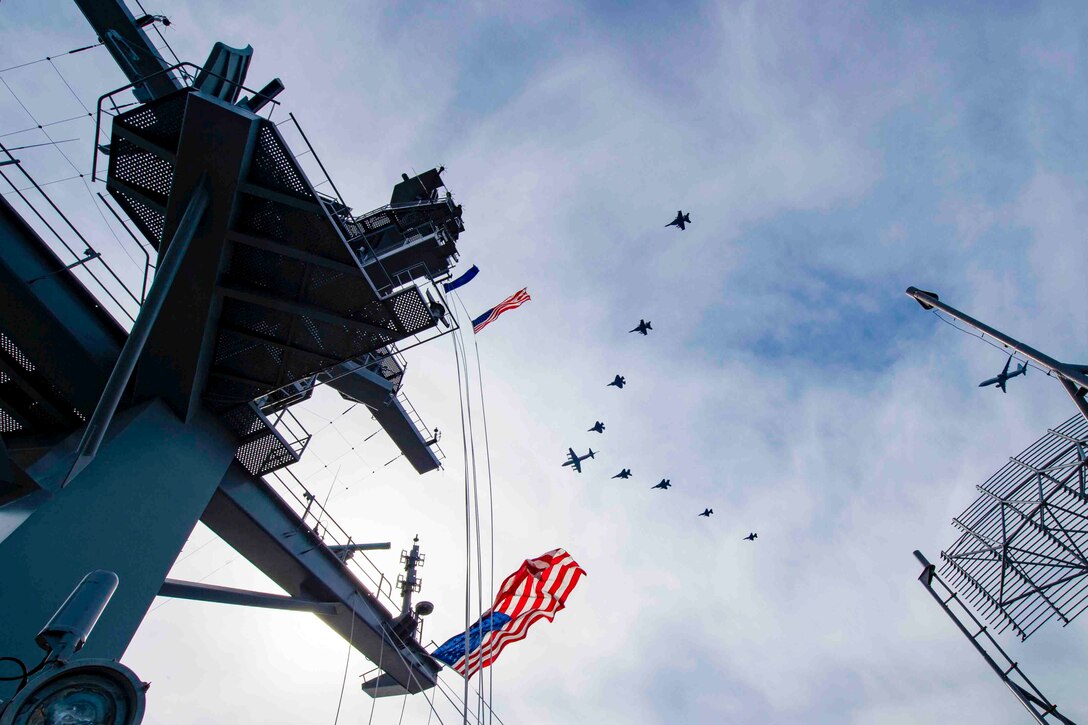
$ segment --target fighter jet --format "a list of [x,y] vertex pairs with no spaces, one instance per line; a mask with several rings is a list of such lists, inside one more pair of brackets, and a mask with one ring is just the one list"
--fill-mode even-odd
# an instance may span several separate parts
[[676,218],[665,226],[677,226],[681,230],[685,230],[685,223],[691,224],[690,213],[686,214],[678,210]]
[[709,518],[713,513],[713,509],[707,508],[706,508],[703,513],[699,514],[699,516],[703,517],[707,517]]
[[669,479],[662,479],[661,482],[652,487],[652,489],[659,489],[666,490],[670,488],[671,484]]
[[587,430],[587,432],[594,432],[603,433],[605,429],[604,424],[600,421],[596,421],[593,427]]
[[576,472],[581,473],[582,471],[581,462],[586,459],[595,457],[595,452],[590,449],[586,455],[579,457],[572,448],[568,448],[568,460],[561,465],[564,466],[572,466]]
[[648,331],[653,329],[651,323],[647,321],[640,319],[639,325],[635,328],[629,331],[629,333],[633,333],[638,332],[644,336],[648,336]]
[[617,478],[626,479],[630,478],[632,474],[630,469],[623,469],[617,474],[612,477],[613,479]]
[[749,536],[744,537],[744,540],[750,541],[754,541],[757,537],[758,539],[758,534],[753,532],[748,535]]
[[625,377],[617,374],[612,382],[606,385],[609,386],[614,386],[621,389],[623,388],[626,382]]
[[1027,367],[1026,362],[1019,365],[1015,372],[1009,373],[1009,367],[1014,357],[1010,355],[1001,373],[997,376],[984,381],[978,385],[981,387],[994,385],[1000,388],[1003,393],[1007,393],[1006,384],[1009,379],[1019,375],[1025,375]]

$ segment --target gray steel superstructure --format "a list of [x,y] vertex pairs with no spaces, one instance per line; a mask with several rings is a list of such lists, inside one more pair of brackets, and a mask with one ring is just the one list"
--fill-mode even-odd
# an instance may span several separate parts
[[[293,500],[272,486],[282,469],[302,457],[309,437],[289,410],[320,385],[330,385],[347,399],[365,404],[414,468],[422,474],[440,467],[438,443],[400,391],[405,366],[397,346],[421,344],[444,333],[451,323],[439,284],[457,258],[462,211],[445,188],[439,168],[400,179],[387,205],[357,216],[330,184],[332,194],[318,192],[277,127],[266,116],[283,86],[275,78],[256,91],[245,86],[250,52],[217,44],[203,66],[166,63],[144,32],[150,16],[134,17],[121,0],[76,1],[131,83],[98,99],[95,167],[110,195],[150,246],[144,286],[137,292],[118,278],[102,290],[122,288],[132,297],[131,325],[123,325],[73,272],[76,267],[109,272],[89,241],[64,230],[76,259],[65,258],[5,199],[0,198],[0,653],[33,664],[43,655],[34,637],[89,571],[114,572],[119,581],[92,634],[72,659],[119,660],[157,595],[314,612],[384,671],[363,690],[376,697],[432,688],[440,667],[415,639],[415,613],[395,611],[380,600],[382,583],[366,585],[347,564],[358,545],[346,535],[333,536],[319,504],[306,492]],[[289,593],[286,597],[168,579],[167,574],[198,519]],[[0,146],[1,171],[37,187],[13,155]],[[0,681],[0,700],[10,699],[18,683]],[[43,205],[53,203],[39,186]]]

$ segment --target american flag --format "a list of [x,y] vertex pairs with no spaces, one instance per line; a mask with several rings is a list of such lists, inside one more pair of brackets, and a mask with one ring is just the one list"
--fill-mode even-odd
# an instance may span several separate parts
[[467,677],[492,664],[507,645],[525,638],[531,625],[542,619],[552,621],[557,613],[565,607],[565,601],[585,572],[564,549],[559,548],[548,552],[539,557],[524,561],[521,567],[504,581],[497,592],[493,607],[469,629],[469,641],[468,664],[466,668],[465,633],[460,634],[450,639],[433,652],[433,656]]
[[504,312],[518,307],[531,299],[525,288],[524,288],[473,320],[473,327],[474,333],[478,333],[485,327],[500,316]]

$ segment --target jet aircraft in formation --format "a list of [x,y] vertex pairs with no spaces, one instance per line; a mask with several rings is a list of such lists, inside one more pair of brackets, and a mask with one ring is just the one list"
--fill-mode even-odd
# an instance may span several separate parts
[[[570,466],[578,473],[582,472],[581,462],[596,455],[591,448],[585,456],[578,456],[572,448],[568,448],[568,460],[563,463],[563,467]],[[691,223],[690,214],[679,210],[675,219],[665,226],[675,226],[684,231],[687,224]],[[652,323],[644,319],[640,319],[639,324],[628,333],[638,333],[646,337],[653,329]],[[614,378],[607,386],[622,389],[626,383],[625,377],[617,373]],[[633,475],[630,468],[622,468],[612,479],[628,479]],[[654,489],[667,490],[672,486],[670,479],[663,478],[659,483],[650,488]],[[605,425],[599,420],[586,432],[604,433]],[[710,508],[706,508],[698,516],[708,518],[715,512]],[[752,541],[758,536],[753,531],[743,540]],[[1022,374],[1022,370],[1005,377],[1000,383],[1004,390],[1004,380],[1017,374]],[[984,384],[996,383],[996,379]],[[1008,364],[1003,374],[1007,374]]]
[[595,453],[591,448],[586,455],[578,456],[572,448],[568,448],[568,460],[561,465],[566,466],[572,466],[575,471],[581,474],[582,470],[581,462],[588,458],[595,458]]
[[1009,368],[1013,358],[1010,354],[1001,373],[994,377],[981,382],[978,387],[983,387],[991,385],[995,385],[1001,389],[1003,393],[1007,393],[1006,384],[1008,380],[1019,375],[1025,375],[1027,367],[1026,362],[1019,365],[1017,369],[1010,373]]
[[676,218],[665,226],[676,226],[681,230],[685,230],[685,224],[691,224],[690,213],[686,214],[678,210]]

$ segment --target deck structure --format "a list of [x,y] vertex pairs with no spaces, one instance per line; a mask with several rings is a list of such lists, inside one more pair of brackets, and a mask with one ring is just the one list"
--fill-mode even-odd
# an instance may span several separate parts
[[[392,587],[382,576],[364,583],[339,551],[356,543],[334,526],[309,493],[285,495],[286,468],[303,456],[309,436],[289,410],[324,383],[368,407],[418,472],[439,467],[441,451],[401,390],[405,368],[397,346],[426,343],[450,327],[438,285],[456,261],[462,214],[436,168],[396,183],[389,204],[357,216],[338,194],[319,193],[275,123],[261,114],[284,87],[275,79],[257,92],[244,86],[250,49],[215,48],[204,66],[166,65],[121,0],[76,1],[132,83],[100,98],[97,161],[110,195],[151,248],[145,270],[156,269],[138,292],[116,275],[91,292],[73,268],[107,276],[108,266],[74,227],[56,234],[77,260],[63,258],[10,203],[0,197],[0,607],[0,653],[36,662],[38,630],[87,571],[114,571],[121,582],[80,657],[119,660],[156,595],[313,612],[382,668],[380,696],[432,688],[439,666],[413,637],[392,630],[399,612],[387,606]],[[170,580],[166,575],[198,519],[282,587],[287,595],[240,591]],[[0,171],[36,185],[28,172],[13,161]],[[53,203],[42,188],[28,205]],[[0,683],[0,700],[9,696],[13,684]],[[123,62],[139,48],[140,64]],[[113,302],[129,311],[119,322]]]

